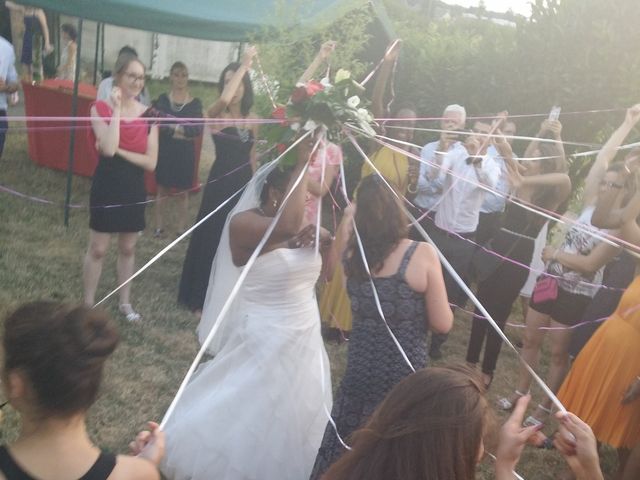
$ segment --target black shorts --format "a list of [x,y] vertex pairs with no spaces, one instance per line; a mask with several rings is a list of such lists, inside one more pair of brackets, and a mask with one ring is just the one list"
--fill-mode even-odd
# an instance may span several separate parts
[[585,311],[592,300],[589,296],[567,292],[558,286],[558,295],[556,299],[537,303],[533,301],[533,294],[531,297],[529,307],[542,314],[548,315],[555,321],[564,325],[571,326],[575,325],[581,321]]

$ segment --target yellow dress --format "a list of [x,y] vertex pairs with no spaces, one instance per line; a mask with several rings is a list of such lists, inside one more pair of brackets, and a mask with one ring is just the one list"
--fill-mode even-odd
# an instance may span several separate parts
[[[383,177],[398,190],[398,192],[405,195],[408,184],[409,159],[406,155],[398,152],[388,147],[383,146],[370,157],[371,161],[380,172]],[[361,179],[376,172],[366,160],[362,167],[361,174]]]
[[[321,319],[331,327],[346,331],[350,331],[352,327],[351,306],[344,282],[343,265],[339,263],[335,270],[332,280],[325,285],[319,303]],[[405,195],[408,183],[409,157],[384,146],[370,157],[372,162],[388,182],[396,188],[398,192]],[[366,161],[361,169],[361,179],[376,172]]]
[[559,398],[566,408],[590,425],[597,439],[616,448],[632,448],[640,442],[640,398],[626,405],[620,402],[627,388],[640,375],[640,276],[638,276],[625,292],[615,312],[596,332],[579,354],[558,393]]

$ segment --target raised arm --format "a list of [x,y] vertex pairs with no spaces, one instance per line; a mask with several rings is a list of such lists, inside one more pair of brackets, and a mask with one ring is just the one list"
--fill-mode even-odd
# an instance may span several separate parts
[[385,116],[384,100],[387,84],[392,72],[394,64],[399,54],[401,43],[400,41],[396,41],[395,45],[387,51],[384,57],[383,62],[377,75],[372,94],[372,101],[371,110],[375,118],[379,118]]
[[257,50],[255,46],[251,46],[243,53],[243,59],[240,66],[232,76],[229,82],[224,87],[221,95],[209,108],[207,112],[208,117],[213,118],[217,118],[229,105],[242,81],[243,77],[250,69],[254,58],[257,53]]
[[629,222],[635,222],[640,214],[640,190],[636,191],[635,195],[624,205],[622,204],[625,193],[625,181],[628,176],[637,174],[636,172],[640,166],[640,151],[638,156],[625,161],[624,169],[618,174],[619,180],[612,185],[600,189],[595,210],[592,217],[592,224],[599,228],[621,228]]
[[425,243],[421,243],[418,248],[418,253],[426,268],[424,270],[427,277],[427,287],[425,291],[425,303],[428,322],[428,326],[431,331],[439,334],[448,333],[452,327],[453,323],[453,313],[449,304],[440,262],[434,248],[430,245]]
[[116,154],[119,144],[121,105],[121,91],[119,87],[113,87],[111,93],[112,115],[108,125],[103,118],[98,113],[96,106],[92,106],[90,111],[92,128],[96,138],[96,148],[99,153],[107,157],[112,157]]
[[640,119],[640,104],[636,104],[627,110],[624,122],[616,130],[602,148],[599,153],[585,180],[584,195],[583,193],[584,204],[589,205],[595,203],[598,192],[600,182],[607,170],[610,162],[615,157],[617,150],[630,132]]
[[46,16],[43,10],[39,8],[35,10],[35,14],[39,21],[43,35],[45,44],[44,47],[44,53],[47,54],[51,52],[53,48],[50,42],[50,38],[48,26]]
[[335,49],[336,45],[335,41],[330,40],[323,43],[320,49],[316,55],[314,59],[299,79],[297,83],[306,83],[313,78],[314,75],[317,70],[331,55]]
[[[305,200],[307,191],[307,172],[302,173],[310,156],[312,146],[315,141],[310,141],[309,137],[302,140],[298,148],[298,159],[285,192],[291,191],[301,174],[303,175],[301,180],[291,193],[273,230],[267,242],[266,247],[284,242],[297,234],[301,226],[304,215]],[[234,264],[243,266],[262,238],[274,219],[270,217],[257,214],[251,211],[237,213],[230,222],[230,241]]]

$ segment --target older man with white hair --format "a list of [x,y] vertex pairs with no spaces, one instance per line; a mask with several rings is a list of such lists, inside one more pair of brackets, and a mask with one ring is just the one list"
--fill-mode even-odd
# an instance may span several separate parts
[[[421,161],[417,185],[413,192],[410,187],[408,194],[415,195],[413,203],[417,207],[416,212],[422,219],[420,223],[428,232],[433,231],[433,220],[442,195],[442,183],[438,181],[441,166],[446,155],[450,152],[454,154],[464,148],[460,141],[458,131],[464,128],[466,120],[466,109],[462,106],[455,103],[446,107],[440,120],[440,127],[441,131],[439,140],[426,144],[421,151]],[[414,231],[412,235],[416,239],[421,237]]]

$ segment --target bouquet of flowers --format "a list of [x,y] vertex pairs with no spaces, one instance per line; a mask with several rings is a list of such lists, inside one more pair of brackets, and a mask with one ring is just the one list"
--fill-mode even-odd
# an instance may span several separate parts
[[341,69],[336,73],[333,85],[327,77],[320,82],[310,81],[305,84],[298,84],[293,91],[287,105],[278,107],[273,113],[273,117],[283,120],[283,124],[289,124],[290,129],[287,135],[291,138],[302,130],[310,131],[322,126],[326,128],[328,140],[338,143],[342,140],[342,124],[351,124],[359,128],[365,135],[372,137],[376,134],[372,126],[374,122],[373,117],[366,107],[368,102],[364,101],[361,96],[365,91],[364,87],[352,79],[349,71]]

